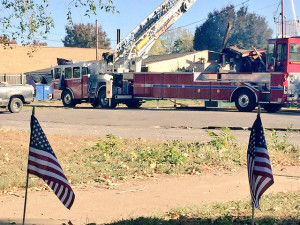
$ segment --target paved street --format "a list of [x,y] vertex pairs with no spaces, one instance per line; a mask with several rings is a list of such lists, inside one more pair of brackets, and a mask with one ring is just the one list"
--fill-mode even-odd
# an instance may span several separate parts
[[[150,108],[143,108],[135,110],[124,108],[119,108],[112,110],[93,109],[88,107],[84,108],[80,107],[72,109],[68,109],[51,107],[44,108],[36,107],[36,116],[40,122],[46,133],[60,134],[98,136],[101,137],[110,133],[123,138],[141,138],[155,140],[172,140],[195,141],[207,141],[211,139],[206,133],[206,128],[214,129],[220,127],[229,127],[232,129],[231,134],[240,142],[247,143],[249,136],[249,131],[246,129],[251,127],[256,117],[256,112],[248,113],[243,113],[232,110],[219,111],[207,109],[178,109],[166,108],[162,109]],[[297,130],[291,133],[291,141],[300,145],[300,115],[299,111],[281,111],[283,112],[273,114],[265,113],[260,114],[265,128],[270,129],[279,129],[278,133],[282,136],[285,131],[279,131],[290,126]],[[19,129],[29,131],[29,125],[31,110],[28,106],[20,114],[12,114],[3,110],[0,113],[0,128]],[[218,128],[215,132],[219,132]]]

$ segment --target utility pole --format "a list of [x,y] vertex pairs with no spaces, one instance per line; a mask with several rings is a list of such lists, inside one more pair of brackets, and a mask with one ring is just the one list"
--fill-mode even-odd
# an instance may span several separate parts
[[121,43],[120,42],[120,31],[121,33],[120,29],[117,29],[117,44]]
[[284,0],[281,0],[281,10],[282,24],[282,38],[284,38]]
[[98,51],[99,45],[98,47],[99,43],[99,37],[98,24],[98,20],[96,20],[96,60],[98,60]]

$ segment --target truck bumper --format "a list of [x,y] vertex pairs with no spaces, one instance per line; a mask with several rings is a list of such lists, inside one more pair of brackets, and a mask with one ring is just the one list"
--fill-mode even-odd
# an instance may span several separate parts
[[9,100],[4,99],[0,98],[0,107],[7,107],[9,103]]
[[26,104],[31,104],[29,103],[34,102],[35,98],[28,98],[24,99],[24,100]]

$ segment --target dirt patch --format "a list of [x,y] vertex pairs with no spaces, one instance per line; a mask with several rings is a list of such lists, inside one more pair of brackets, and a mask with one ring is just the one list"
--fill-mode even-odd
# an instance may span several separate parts
[[[249,190],[246,169],[238,172],[227,174],[222,173],[218,174],[208,174],[204,176],[160,176],[142,181],[123,184],[116,186],[112,189],[97,187],[89,187],[75,188],[76,199],[71,210],[66,210],[53,193],[49,191],[30,191],[28,197],[27,220],[28,224],[58,224],[67,223],[70,219],[73,224],[84,224],[93,222],[99,224],[118,220],[163,213],[175,207],[192,206],[202,206],[208,203],[217,202],[232,201],[249,198]],[[24,200],[23,196],[24,192],[20,191],[12,195],[0,195],[0,221],[8,221],[21,222],[22,214]],[[275,178],[275,183],[266,193],[275,193],[280,192],[299,191],[300,183],[300,178],[287,177],[284,175],[291,175],[300,174],[300,167],[293,167],[277,168],[274,170]]]

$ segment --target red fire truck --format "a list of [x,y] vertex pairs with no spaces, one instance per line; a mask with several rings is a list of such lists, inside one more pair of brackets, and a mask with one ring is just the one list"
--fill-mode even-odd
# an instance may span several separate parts
[[[269,40],[267,46],[265,72],[246,72],[226,71],[210,73],[163,73],[139,72],[140,62],[157,36],[155,34],[160,34],[177,19],[179,12],[184,13],[196,1],[188,0],[167,0],[132,32],[123,41],[118,44],[114,53],[113,63],[106,62],[82,63],[58,66],[53,69],[54,76],[53,89],[57,91],[58,86],[60,86],[62,100],[65,106],[74,106],[83,101],[88,101],[95,107],[99,105],[103,108],[114,108],[120,103],[124,103],[130,108],[138,108],[144,100],[153,99],[198,99],[208,101],[219,101],[234,102],[238,110],[244,112],[250,112],[260,103],[267,112],[277,112],[285,103],[300,103],[300,37],[281,38]],[[229,62],[234,64],[234,58]],[[174,11],[177,16],[174,18]]]

